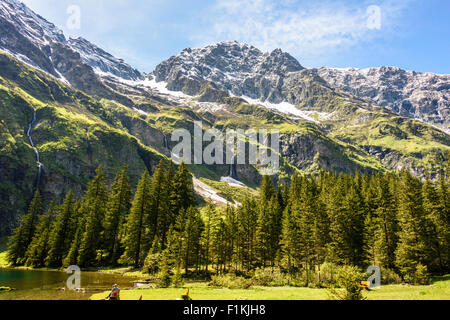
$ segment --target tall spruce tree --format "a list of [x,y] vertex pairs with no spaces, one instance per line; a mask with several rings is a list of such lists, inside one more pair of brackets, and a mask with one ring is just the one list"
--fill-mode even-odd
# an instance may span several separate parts
[[80,245],[78,259],[78,265],[81,267],[89,267],[97,265],[101,263],[102,255],[98,251],[101,247],[102,240],[99,236],[102,232],[105,213],[107,207],[108,195],[103,167],[100,165],[96,171],[96,175],[92,181],[89,184],[80,209],[82,214],[85,216],[85,228]]
[[165,198],[160,203],[163,208],[160,209],[161,215],[161,221],[160,226],[162,227],[158,229],[158,233],[160,238],[161,244],[161,250],[165,249],[167,242],[167,237],[170,227],[175,221],[176,216],[176,212],[178,205],[175,201],[171,201],[173,200],[172,196],[174,189],[173,181],[175,174],[175,166],[171,160],[168,165],[164,175],[163,186],[161,190],[164,194],[163,197]]
[[49,247],[50,237],[53,220],[57,213],[57,205],[55,199],[50,202],[49,208],[46,214],[40,216],[38,225],[37,225],[35,234],[26,254],[26,265],[34,268],[43,267],[45,264],[45,259],[48,253]]
[[257,204],[256,200],[247,197],[242,201],[242,206],[238,208],[237,212],[238,228],[238,234],[241,236],[237,245],[239,250],[238,252],[242,268],[248,271],[254,266],[255,262],[255,255],[256,233],[257,224],[255,223],[258,217]]
[[143,174],[138,184],[132,204],[130,212],[126,219],[125,234],[123,240],[123,244],[125,248],[125,251],[121,259],[124,262],[133,264],[137,268],[142,264],[145,258],[145,254],[148,254],[143,249],[143,244],[145,240],[146,228],[146,221],[148,221],[148,216],[150,212],[151,204],[150,189],[151,179],[149,174],[146,170]]
[[170,200],[174,218],[175,219],[181,209],[186,209],[196,204],[195,203],[194,191],[192,175],[187,167],[184,163],[181,163],[176,173],[173,177],[172,182]]
[[209,264],[210,266],[211,261],[214,261],[215,254],[218,252],[214,250],[214,240],[219,230],[219,225],[221,219],[214,205],[210,201],[206,207],[204,214],[204,228],[202,238],[202,247],[204,251],[205,272],[208,272]]
[[375,212],[376,218],[374,222],[375,226],[375,232],[373,235],[375,243],[375,263],[382,267],[393,269],[395,268],[395,255],[398,239],[397,232],[398,234],[397,209],[394,196],[389,185],[388,177],[377,177],[376,195],[377,207]]
[[238,251],[236,247],[238,242],[238,223],[237,219],[236,210],[231,205],[227,204],[224,223],[225,223],[225,244],[226,246],[224,250],[225,260],[225,267],[231,270],[233,263],[237,270],[236,264],[238,263],[237,251]]
[[[156,169],[152,177],[150,192],[151,201],[150,210],[148,217],[149,235],[148,243],[151,245],[156,237],[165,240],[168,229],[173,222],[173,218],[171,216],[168,193],[167,194],[168,184],[165,165],[163,160],[161,160]],[[146,246],[143,250],[147,250]]]
[[[439,179],[438,190],[439,211],[437,212],[438,216],[432,218],[437,226],[439,242],[442,249],[442,263],[444,272],[450,270],[450,170],[446,180],[446,178],[442,174]],[[450,168],[450,159],[448,165],[448,171]]]
[[203,222],[197,209],[191,207],[186,210],[183,220],[183,223],[181,235],[182,242],[181,253],[186,274],[188,272],[188,268],[194,265],[198,268],[200,251],[201,251],[201,237],[203,230]]
[[112,265],[116,264],[122,253],[120,234],[120,229],[125,219],[129,212],[131,205],[131,189],[127,172],[127,167],[125,164],[122,170],[116,177],[111,187],[108,204],[103,225],[104,226],[103,237],[105,253],[107,259],[107,263]]
[[445,272],[447,264],[447,254],[449,238],[449,226],[448,215],[446,218],[445,197],[445,185],[444,180],[440,177],[437,189],[431,181],[427,178],[422,188],[423,206],[425,211],[428,230],[426,230],[426,238],[425,238],[428,257],[427,260],[430,271],[439,272]]
[[72,234],[76,231],[75,208],[75,202],[72,191],[70,191],[66,196],[62,206],[55,218],[55,221],[52,227],[52,231],[50,235],[50,239],[48,256],[45,260],[46,266],[54,268],[60,267],[70,248],[73,239]]
[[426,260],[426,243],[425,238],[426,226],[425,215],[422,200],[422,190],[420,181],[405,170],[401,174],[401,178],[398,191],[399,195],[398,217],[399,221],[399,241],[396,253],[396,264],[405,279],[410,280],[414,280],[417,267],[424,264]]
[[38,221],[39,217],[42,213],[43,210],[42,205],[42,199],[39,190],[37,190],[34,195],[29,207],[28,212],[20,221],[18,226],[15,230],[8,243],[7,260],[14,265],[20,265],[25,263],[26,257],[26,253],[31,242],[35,234],[36,228]]
[[80,217],[77,223],[77,232],[76,230],[75,236],[68,253],[66,257],[64,258],[63,262],[63,266],[66,267],[73,265],[75,265],[78,263],[79,253],[79,249],[81,245],[82,240],[86,225],[86,221],[85,217]]

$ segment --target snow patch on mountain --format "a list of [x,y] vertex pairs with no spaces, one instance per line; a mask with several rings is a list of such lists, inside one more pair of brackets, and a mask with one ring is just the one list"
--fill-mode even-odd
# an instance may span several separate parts
[[201,196],[206,199],[210,200],[214,203],[218,204],[222,204],[237,205],[232,203],[228,201],[223,197],[218,194],[218,191],[209,186],[198,179],[194,177],[193,180],[194,190]]
[[231,186],[238,187],[243,187],[247,186],[243,183],[233,178],[228,176],[229,177],[221,177],[220,180],[222,182],[224,182]]
[[188,95],[180,91],[172,91],[168,89],[167,88],[168,84],[164,81],[161,81],[157,82],[155,78],[149,79],[147,78],[146,80],[138,82],[138,85],[141,85],[154,89],[163,94],[170,95],[179,98],[184,98],[188,99],[193,97]]
[[143,75],[138,70],[134,69],[123,60],[115,57],[82,37],[71,37],[68,41],[69,46],[75,51],[79,53],[83,62],[93,67],[96,72],[106,73],[126,80],[136,80],[143,79]]
[[243,96],[239,97],[245,100],[249,103],[258,105],[266,107],[268,109],[275,110],[284,114],[290,115],[313,122],[317,123],[319,122],[307,114],[308,113],[298,109],[296,106],[285,101],[277,104],[276,103],[272,103],[265,101],[264,102],[257,99],[253,99],[249,97],[245,96]]

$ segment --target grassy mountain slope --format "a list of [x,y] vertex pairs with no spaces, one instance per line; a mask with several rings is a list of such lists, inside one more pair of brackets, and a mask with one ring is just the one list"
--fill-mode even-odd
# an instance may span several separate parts
[[[45,195],[60,198],[71,188],[79,195],[99,164],[103,164],[110,180],[124,162],[128,165],[132,183],[136,181],[144,169],[152,170],[160,159],[167,158],[176,142],[169,141],[172,131],[177,128],[192,130],[194,121],[202,121],[204,129],[214,127],[224,132],[228,129],[278,129],[280,133],[280,170],[277,178],[283,179],[298,171],[312,175],[320,169],[347,173],[356,171],[373,172],[408,168],[416,175],[422,177],[427,173],[435,175],[441,171],[450,148],[450,136],[435,128],[418,121],[394,115],[383,108],[374,106],[331,87],[306,71],[289,82],[298,108],[308,113],[316,122],[299,119],[256,105],[249,104],[240,98],[211,93],[217,99],[212,110],[198,96],[180,103],[142,88],[129,86],[112,80],[103,80],[106,86],[124,98],[126,104],[115,101],[92,88],[92,97],[67,85],[48,74],[30,67],[7,54],[0,53],[0,177],[2,181],[0,188],[0,234],[9,232],[18,217],[24,213],[33,192],[37,169],[36,157],[26,134],[36,108],[37,121],[32,131],[32,137],[39,151],[44,168],[40,187]],[[216,182],[230,172],[229,165],[189,166],[194,174],[206,183],[219,188],[226,195],[232,195],[236,192]],[[257,166],[239,165],[236,169],[239,179],[251,187],[256,187],[261,179]]]
[[113,112],[121,112],[122,116],[132,122],[141,120],[128,109],[116,103],[113,109],[103,101],[95,100],[79,91],[74,90],[45,73],[34,70],[8,55],[0,53],[0,113],[2,117],[0,124],[0,175],[2,182],[0,190],[0,233],[8,232],[14,223],[16,216],[24,213],[34,188],[37,170],[35,154],[29,143],[26,133],[29,124],[32,120],[34,109],[37,110],[37,121],[31,133],[34,142],[39,151],[44,173],[40,186],[44,194],[61,198],[70,188],[79,194],[93,175],[96,167],[104,164],[110,180],[125,162],[128,166],[132,182],[136,182],[141,173],[147,168],[152,170],[164,155],[144,144],[127,130],[115,116]]

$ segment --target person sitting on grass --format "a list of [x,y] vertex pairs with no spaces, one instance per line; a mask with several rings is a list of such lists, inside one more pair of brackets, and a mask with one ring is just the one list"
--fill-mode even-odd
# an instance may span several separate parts
[[182,300],[186,300],[188,301],[193,299],[189,296],[189,288],[187,288],[186,293],[181,296]]
[[117,284],[114,284],[111,291],[106,299],[113,300],[120,300],[120,289],[119,289]]

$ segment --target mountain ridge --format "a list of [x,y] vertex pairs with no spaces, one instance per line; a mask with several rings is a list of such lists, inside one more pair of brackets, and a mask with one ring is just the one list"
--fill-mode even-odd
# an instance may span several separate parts
[[[420,120],[396,114],[388,105],[381,106],[373,100],[354,94],[338,84],[333,85],[326,78],[326,69],[306,69],[293,57],[279,49],[265,53],[252,46],[234,41],[217,43],[203,48],[187,49],[161,63],[151,74],[142,73],[83,38],[60,38],[49,22],[23,8],[24,16],[11,19],[11,12],[0,11],[0,29],[4,35],[0,41],[0,63],[0,115],[0,175],[8,188],[0,188],[0,220],[10,227],[25,210],[25,203],[31,198],[36,165],[34,153],[26,134],[35,113],[38,117],[31,133],[44,167],[41,188],[44,195],[59,199],[70,188],[79,194],[96,165],[102,164],[109,175],[116,171],[121,161],[127,163],[135,180],[141,170],[153,170],[158,159],[169,159],[172,146],[171,135],[175,129],[186,129],[192,132],[194,121],[201,121],[205,129],[214,128],[224,132],[228,129],[276,129],[280,131],[280,171],[274,179],[283,181],[296,172],[313,176],[320,170],[338,172],[386,172],[406,168],[416,176],[436,178],[442,170],[446,155],[450,152],[450,135],[424,122],[427,118]],[[201,165],[190,167],[196,177],[227,184],[227,174],[249,186],[257,186],[262,178],[257,165]],[[20,21],[35,25],[42,23],[57,37],[45,43],[20,29]],[[0,8],[10,7],[17,0],[0,0]],[[442,114],[449,107],[443,95]]]

